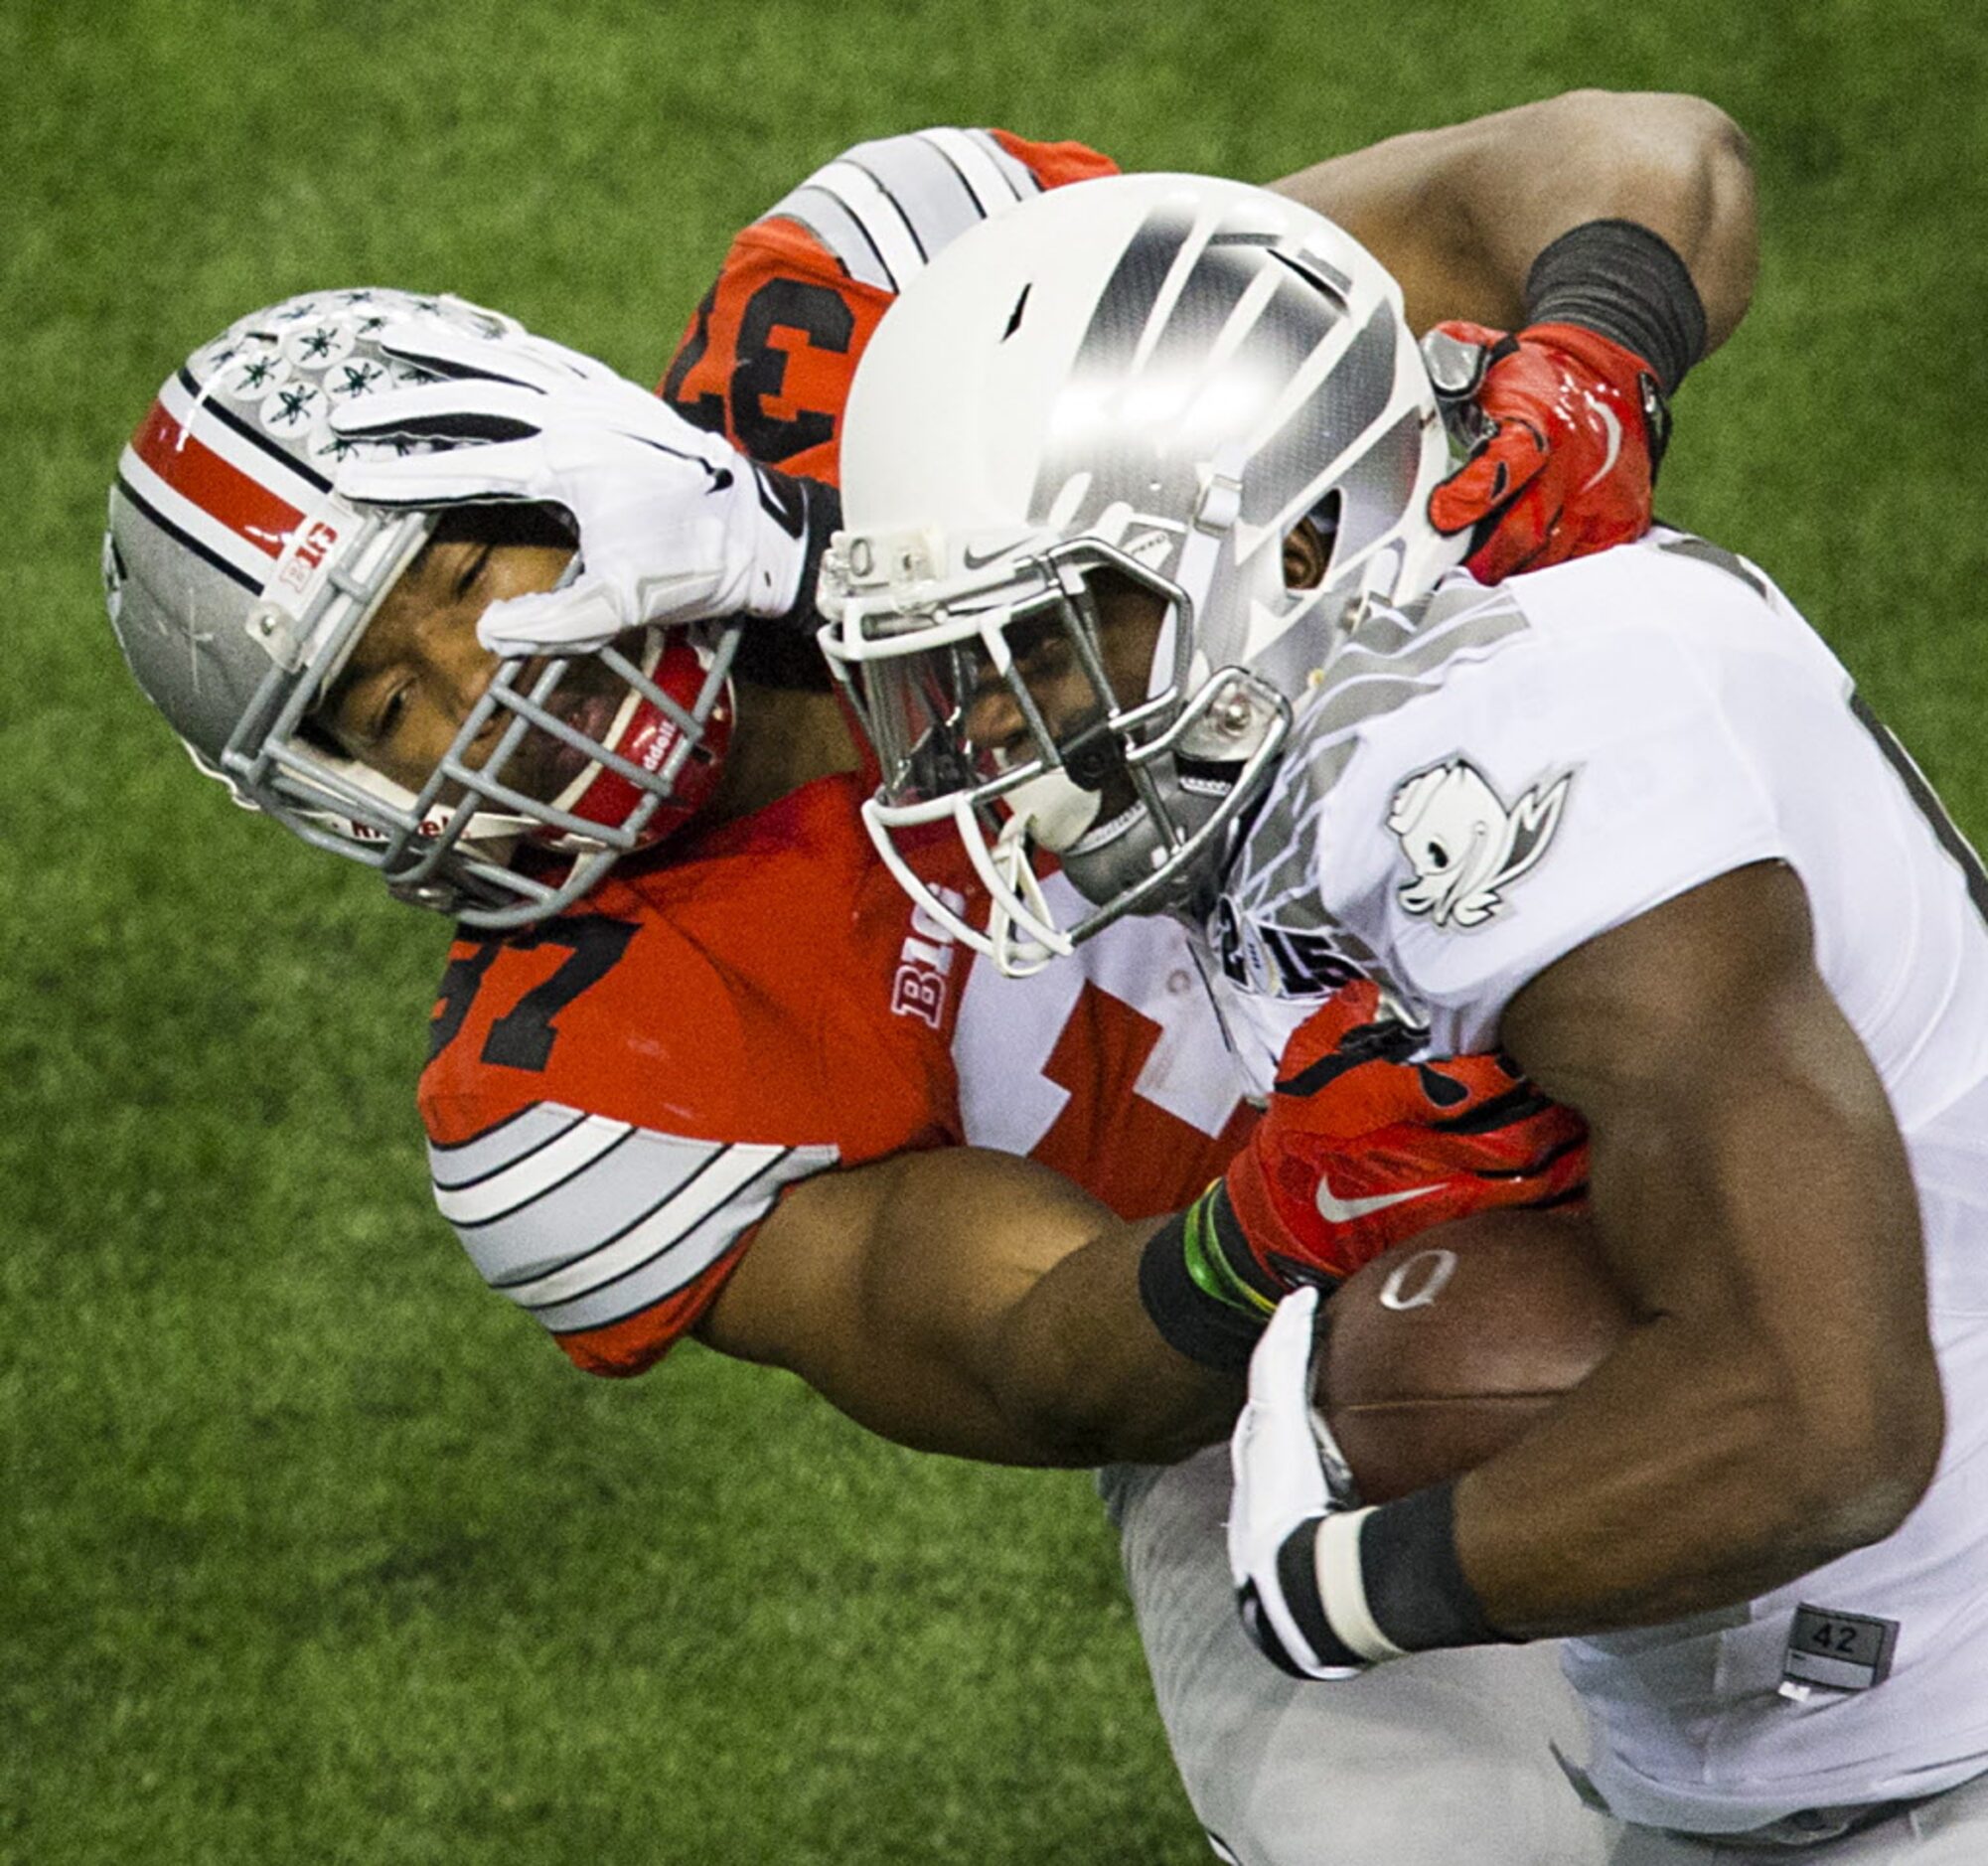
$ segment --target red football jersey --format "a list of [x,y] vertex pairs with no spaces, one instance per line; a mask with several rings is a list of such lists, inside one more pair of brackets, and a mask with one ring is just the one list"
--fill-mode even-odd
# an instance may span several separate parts
[[817,171],[735,238],[716,281],[694,311],[659,391],[682,412],[763,462],[836,484],[841,412],[857,361],[879,319],[905,281],[947,242],[991,215],[1046,188],[1118,173],[1115,163],[1078,143],[1033,143],[999,130],[935,128],[858,145]]
[[1181,932],[1168,922],[1129,922],[1081,948],[1080,958],[1028,981],[1004,980],[918,913],[870,851],[856,779],[837,775],[700,839],[681,857],[614,875],[577,910],[512,936],[458,940],[443,979],[420,1095],[438,1203],[489,1282],[539,1319],[578,1364],[603,1374],[640,1372],[695,1322],[783,1187],[811,1173],[918,1147],[968,1142],[1030,1155],[1076,1177],[1128,1216],[1184,1204],[1221,1170],[1253,1122]]
[[[437,1199],[486,1279],[542,1322],[580,1366],[627,1374],[651,1365],[701,1314],[783,1187],[810,1173],[914,1148],[967,1142],[1028,1155],[1069,1174],[1128,1217],[1177,1208],[1218,1174],[1253,1122],[1183,934],[1168,922],[1126,922],[1031,981],[1004,980],[918,913],[875,856],[859,819],[860,782],[835,776],[614,876],[578,909],[515,936],[457,941],[442,983],[420,1094]],[[813,175],[738,238],[686,335],[662,392],[757,457],[833,480],[840,413],[860,349],[903,279],[959,232],[1042,188],[1115,170],[1079,144],[1035,145],[996,131],[936,129],[859,146]]]

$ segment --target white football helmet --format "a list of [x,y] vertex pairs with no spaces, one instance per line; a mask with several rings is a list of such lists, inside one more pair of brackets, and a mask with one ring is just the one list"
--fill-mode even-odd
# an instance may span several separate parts
[[[247,316],[198,351],[167,382],[123,452],[110,499],[102,568],[110,618],[131,671],[205,772],[308,841],[376,868],[396,895],[486,928],[524,925],[578,899],[623,853],[655,843],[709,799],[729,737],[735,624],[645,630],[588,658],[504,659],[418,794],[342,755],[311,720],[382,601],[433,533],[437,515],[357,508],[334,489],[339,461],[360,446],[331,432],[328,417],[343,401],[424,376],[381,347],[388,324],[423,325],[491,345],[497,374],[515,321],[458,300],[377,288],[305,294]],[[527,774],[535,765],[568,769],[579,768],[551,799],[535,796]]]
[[[1052,190],[966,233],[913,280],[882,321],[854,377],[841,453],[844,524],[822,573],[823,643],[879,752],[884,783],[864,812],[883,858],[928,912],[1008,971],[1030,971],[1128,911],[1189,906],[1218,871],[1230,832],[1263,788],[1302,687],[1371,605],[1419,595],[1462,555],[1427,522],[1427,495],[1451,468],[1451,446],[1394,279],[1344,231],[1286,198],[1245,185],[1191,176],[1139,175]],[[1166,604],[1147,693],[1115,694],[1106,678],[1095,589],[1101,572],[1150,591]],[[1014,665],[1045,627],[1062,631],[1097,704],[1060,742]],[[989,927],[971,927],[917,876],[906,853],[938,823],[954,827],[994,900]],[[1028,725],[1023,754],[972,745],[963,729],[970,701],[994,685],[1009,694]],[[1031,849],[1052,851],[1092,910],[1063,926],[1038,885]],[[1324,571],[1311,587],[1287,588],[1284,544],[1303,520],[1324,544]]]

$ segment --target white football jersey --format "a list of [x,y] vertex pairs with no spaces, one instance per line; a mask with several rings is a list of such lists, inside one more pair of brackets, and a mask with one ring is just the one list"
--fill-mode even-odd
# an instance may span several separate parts
[[1502,1009],[1527,981],[1577,946],[1737,865],[1777,858],[1799,874],[1813,911],[1819,970],[1879,1068],[1911,1153],[1924,1221],[1934,1337],[1949,1406],[1948,1440],[1934,1484],[1898,1533],[1749,1605],[1688,1623],[1571,1643],[1567,1665],[1595,1723],[1594,1779],[1616,1813],[1641,1822],[1711,1831],[1747,1828],[1795,1810],[1929,1793],[1988,1768],[1988,880],[1915,769],[1862,706],[1839,663],[1759,569],[1704,542],[1661,530],[1639,544],[1484,588],[1454,576],[1416,614],[1368,620],[1301,706],[1288,757],[1210,924],[1230,1019],[1258,1085],[1268,1082],[1286,1032],[1352,971],[1380,980],[1441,1054],[1495,1046]]

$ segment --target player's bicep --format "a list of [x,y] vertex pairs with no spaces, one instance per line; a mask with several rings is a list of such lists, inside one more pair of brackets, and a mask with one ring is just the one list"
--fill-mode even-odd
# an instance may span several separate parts
[[1886,1361],[1924,1355],[1924,1280],[1915,1199],[1906,1152],[1876,1067],[1815,967],[1808,901],[1797,875],[1783,863],[1758,862],[1712,879],[1566,954],[1513,997],[1502,1021],[1501,1039],[1535,1082],[1588,1118],[1599,1231],[1617,1274],[1648,1310],[1739,1327],[1793,1369],[1861,1370],[1881,1379]]
[[1410,328],[1420,333],[1442,319],[1461,317],[1504,327],[1521,322],[1523,306],[1513,281],[1475,236],[1470,219],[1448,180],[1454,131],[1414,132],[1319,162],[1267,186],[1337,223],[1368,248],[1401,285]]
[[1815,968],[1807,894],[1794,870],[1782,861],[1759,859],[1717,874],[1567,952],[1512,995],[1501,1020],[1500,1039],[1544,1087],[1608,1121],[1673,1102],[1679,1081],[1757,1081],[1767,1071],[1838,1077],[1875,1090],[1876,1073]]
[[1532,260],[1554,237],[1585,221],[1629,218],[1662,235],[1687,263],[1705,301],[1713,347],[1739,322],[1751,295],[1757,239],[1745,139],[1725,114],[1699,97],[1580,90],[1438,129],[1411,132],[1317,164],[1271,185],[1341,224],[1371,249],[1402,283],[1410,325],[1419,331],[1450,317],[1511,328],[1523,318],[1523,288]]

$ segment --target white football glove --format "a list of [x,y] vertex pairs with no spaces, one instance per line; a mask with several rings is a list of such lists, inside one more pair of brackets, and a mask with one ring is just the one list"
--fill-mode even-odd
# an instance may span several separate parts
[[580,534],[580,573],[556,590],[492,603],[477,628],[483,646],[506,656],[588,653],[634,627],[738,615],[782,616],[796,603],[808,547],[804,501],[794,480],[763,472],[720,437],[693,426],[660,398],[591,358],[516,327],[486,338],[396,322],[379,340],[391,356],[442,379],[355,398],[333,412],[332,429],[349,440],[417,439],[440,443],[434,451],[345,459],[336,471],[337,492],[357,502],[404,510],[503,502],[547,503],[569,512]]
[[[1316,1527],[1326,1518],[1357,1505],[1351,1473],[1323,1418],[1312,1403],[1318,1290],[1303,1285],[1281,1301],[1251,1357],[1247,1397],[1231,1441],[1234,1492],[1226,1531],[1230,1565],[1244,1628],[1253,1642],[1283,1668],[1307,1678],[1329,1680],[1353,1677],[1365,1669],[1330,1633],[1319,1599],[1312,1558]],[[1300,1529],[1305,1529],[1288,1577],[1279,1564],[1285,1545]],[[1306,1634],[1305,1624],[1324,1631],[1324,1640]]]

